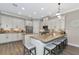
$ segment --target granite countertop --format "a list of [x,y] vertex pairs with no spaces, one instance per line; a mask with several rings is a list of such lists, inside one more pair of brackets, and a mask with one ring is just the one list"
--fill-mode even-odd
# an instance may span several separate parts
[[66,34],[58,34],[58,33],[55,35],[50,35],[52,34],[48,35],[34,35],[30,37],[38,40],[39,40],[43,42],[48,42],[56,39],[64,36]]

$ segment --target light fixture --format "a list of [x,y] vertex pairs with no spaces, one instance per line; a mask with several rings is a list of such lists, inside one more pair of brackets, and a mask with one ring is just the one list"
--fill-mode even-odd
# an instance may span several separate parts
[[22,6],[22,10],[25,10],[24,6],[23,8]]
[[58,10],[56,14],[56,15],[60,20],[61,18],[61,5],[60,7],[61,3],[58,3]]
[[44,10],[44,8],[41,8],[41,10]]

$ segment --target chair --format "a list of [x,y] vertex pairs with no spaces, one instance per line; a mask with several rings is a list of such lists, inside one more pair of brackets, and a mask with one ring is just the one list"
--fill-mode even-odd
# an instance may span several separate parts
[[58,40],[59,41],[60,41],[62,45],[63,49],[65,49],[67,45],[67,38],[65,37]]
[[65,49],[67,45],[67,38],[62,38],[64,39],[60,40],[62,43],[63,49]]
[[54,43],[57,47],[57,50],[58,54],[62,52],[65,48],[67,45],[67,38],[65,37],[61,38],[60,38],[52,42],[53,45]]
[[28,44],[24,46],[24,54],[32,55],[30,54],[35,55],[36,55],[36,47],[32,44]]
[[57,47],[57,54],[59,54],[63,51],[62,42],[60,41],[53,41],[52,44],[55,44]]
[[[48,54],[52,55],[56,55],[57,54],[56,51],[56,45],[52,44],[47,44],[44,48],[44,55],[48,55]],[[46,51],[47,51],[47,52],[46,53]]]
[[26,36],[23,44],[24,44],[24,54],[32,55],[30,54],[35,55],[36,55],[36,47],[32,44],[31,43],[31,38],[28,36]]

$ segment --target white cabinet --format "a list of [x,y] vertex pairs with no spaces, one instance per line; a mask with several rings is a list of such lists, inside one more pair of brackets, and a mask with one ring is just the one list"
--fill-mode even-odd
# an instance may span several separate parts
[[0,34],[0,43],[6,43],[10,41],[9,36],[6,34]]
[[12,21],[10,17],[5,16],[1,16],[1,27],[4,28],[12,28]]
[[7,33],[5,34],[0,34],[0,45],[2,43],[6,43],[16,41],[23,40],[23,35],[20,33],[16,34],[18,33]]
[[1,20],[0,24],[1,22],[1,27],[4,28],[20,28],[24,29],[24,20],[19,18],[12,17],[8,16],[1,16]]
[[4,36],[6,35],[1,34],[0,37],[0,43],[4,42],[5,41],[5,37]]
[[25,28],[24,25],[24,20],[18,20],[17,24],[18,28],[20,28],[24,29]]
[[33,25],[32,21],[26,20],[25,23],[26,26],[32,26]]
[[49,20],[47,24],[48,24],[49,29],[60,29],[64,30],[65,28],[65,16],[61,16],[63,17],[61,19],[55,18]]
[[24,30],[25,28],[24,24],[24,20],[17,18],[13,18],[12,22],[12,26],[14,27],[11,28],[20,28]]
[[[0,28],[5,28],[3,29],[10,28],[18,28],[25,29],[24,26],[24,20],[19,18],[7,16],[5,15],[0,15],[0,21],[1,25]],[[0,34],[0,43],[5,43],[15,41],[22,40],[23,38],[22,33],[2,33],[4,34]]]
[[34,20],[33,23],[33,33],[39,33],[39,27],[40,21],[38,21]]

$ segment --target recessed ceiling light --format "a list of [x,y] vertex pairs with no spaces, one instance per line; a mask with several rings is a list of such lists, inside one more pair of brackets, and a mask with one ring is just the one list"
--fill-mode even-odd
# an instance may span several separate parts
[[23,8],[22,6],[22,10],[25,10],[24,6]]
[[44,10],[44,8],[41,8],[41,10]]

